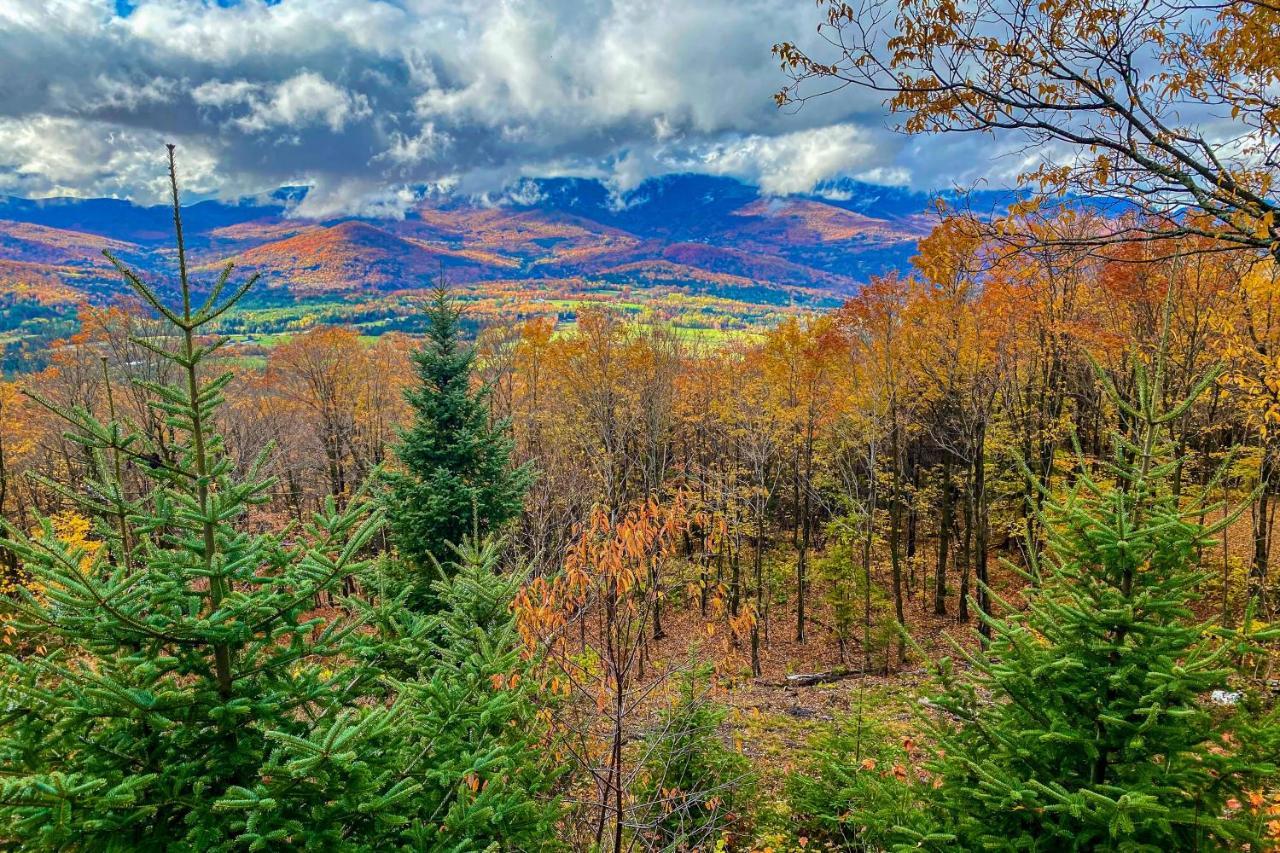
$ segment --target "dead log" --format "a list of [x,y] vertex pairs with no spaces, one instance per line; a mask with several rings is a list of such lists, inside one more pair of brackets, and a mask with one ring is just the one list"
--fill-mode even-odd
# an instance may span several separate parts
[[859,669],[838,668],[824,672],[786,675],[783,687],[806,687],[835,682],[846,679],[860,677],[867,674],[865,670]]
[[814,673],[802,673],[786,675],[783,681],[768,681],[761,679],[754,680],[755,684],[788,688],[816,686],[820,684],[836,682],[844,679],[860,677],[867,674],[864,670],[858,669],[838,668],[832,670]]
[[924,671],[919,669],[903,671],[895,673],[887,673],[881,670],[868,671],[861,669],[837,668],[829,671],[813,673],[801,673],[788,675],[781,681],[770,681],[762,679],[755,679],[754,683],[760,685],[787,688],[809,687],[854,678],[864,677],[868,675],[877,676],[883,676],[892,674],[901,675],[917,674]]

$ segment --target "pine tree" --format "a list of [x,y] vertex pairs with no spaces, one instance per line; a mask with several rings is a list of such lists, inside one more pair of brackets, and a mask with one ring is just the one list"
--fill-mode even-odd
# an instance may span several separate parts
[[910,738],[895,738],[860,690],[855,713],[835,718],[829,726],[819,729],[800,753],[799,767],[787,775],[785,789],[789,808],[787,814],[793,835],[808,838],[815,849],[885,851],[909,832],[927,833],[930,817],[923,807],[923,789],[909,781],[908,772],[916,746]]
[[551,848],[560,811],[552,792],[562,772],[553,763],[546,742],[548,730],[539,713],[538,681],[528,676],[529,665],[511,604],[524,579],[520,573],[499,574],[500,542],[467,540],[457,547],[449,576],[436,581],[433,589],[440,608],[426,619],[428,642],[411,644],[409,660],[423,674],[400,685],[405,707],[405,769],[422,777],[422,791],[416,796],[421,817],[407,833],[415,850],[537,850]]
[[646,850],[700,850],[723,849],[717,845],[726,834],[741,832],[748,820],[744,815],[755,794],[755,781],[748,758],[725,743],[720,731],[730,709],[711,700],[711,665],[693,665],[681,675],[678,696],[673,705],[659,713],[656,726],[644,737],[645,748],[641,771],[632,789],[633,813],[628,819]]
[[1073,484],[1063,497],[1046,493],[1040,521],[1048,543],[1029,568],[1026,608],[999,601],[1007,617],[984,615],[992,629],[989,647],[967,656],[970,674],[953,678],[946,668],[947,689],[932,705],[942,716],[931,728],[940,756],[927,765],[942,784],[934,798],[938,831],[928,838],[915,834],[910,841],[941,849],[1098,850],[1206,850],[1238,844],[1247,831],[1226,806],[1249,780],[1275,769],[1250,759],[1229,732],[1236,721],[1210,711],[1207,695],[1228,684],[1232,646],[1212,624],[1196,621],[1192,608],[1207,577],[1197,564],[1197,555],[1216,529],[1203,526],[1205,505],[1178,499],[1170,484],[1177,462],[1167,431],[1214,377],[1208,375],[1187,400],[1170,408],[1161,408],[1162,362],[1158,357],[1151,372],[1136,368],[1136,399],[1126,401],[1103,378],[1105,388],[1132,428],[1113,438],[1113,452],[1096,473],[1081,455]]
[[[37,653],[5,655],[0,666],[0,835],[25,849],[204,851],[277,847],[369,848],[404,829],[421,782],[399,771],[395,736],[401,713],[369,660],[379,640],[361,628],[370,606],[341,596],[343,578],[365,567],[359,555],[380,526],[379,517],[359,498],[340,510],[331,502],[304,527],[285,534],[257,533],[245,520],[250,508],[266,501],[273,482],[261,473],[266,453],[241,476],[211,425],[231,374],[209,376],[210,360],[223,341],[204,337],[209,326],[247,292],[255,278],[229,290],[230,263],[198,305],[189,279],[172,145],[168,150],[181,304],[171,307],[132,271],[111,257],[126,282],[172,329],[168,338],[135,341],[177,367],[176,385],[143,384],[173,437],[162,447],[114,416],[104,422],[83,408],[48,405],[70,424],[69,438],[83,446],[92,465],[81,483],[44,482],[92,520],[91,547],[59,537],[52,519],[42,518],[33,534],[8,526],[4,545],[18,555],[33,581],[13,606]],[[335,597],[337,615],[325,622],[309,613],[320,595]]]
[[420,607],[431,608],[432,584],[439,568],[451,564],[451,546],[470,534],[482,535],[497,530],[518,514],[533,471],[527,466],[511,468],[512,443],[507,422],[491,424],[487,403],[489,388],[471,388],[475,349],[462,343],[460,329],[461,309],[442,285],[436,290],[430,312],[427,339],[414,357],[419,384],[406,393],[414,413],[412,425],[402,433],[396,453],[403,470],[388,474],[387,513],[396,546],[416,571],[414,600]]

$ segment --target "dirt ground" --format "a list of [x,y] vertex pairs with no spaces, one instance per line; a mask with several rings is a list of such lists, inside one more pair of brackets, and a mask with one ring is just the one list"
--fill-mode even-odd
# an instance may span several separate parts
[[[767,642],[761,645],[762,676],[752,678],[747,638],[732,638],[721,619],[711,635],[696,607],[672,607],[664,617],[667,634],[652,651],[652,660],[675,669],[686,664],[692,647],[699,661],[713,663],[717,677],[716,698],[733,709],[726,727],[744,753],[751,757],[764,777],[777,779],[794,766],[812,735],[833,720],[863,711],[902,733],[912,733],[919,701],[931,691],[931,663],[944,656],[956,657],[956,646],[971,649],[977,646],[976,618],[962,624],[956,617],[955,585],[948,601],[950,615],[934,616],[931,597],[920,575],[904,610],[913,646],[905,663],[896,662],[889,673],[858,674],[811,686],[788,686],[787,675],[861,670],[862,653],[855,629],[842,662],[818,588],[812,588],[808,606],[811,617],[806,642],[796,642],[794,604],[777,605],[771,614]],[[1198,609],[1202,618],[1220,618],[1224,599],[1222,578],[1225,554],[1226,600],[1232,612],[1241,613],[1252,544],[1250,521],[1247,513],[1219,538],[1225,544],[1206,550],[1201,560],[1206,572],[1212,575]],[[993,551],[988,562],[994,591],[1016,605],[1025,581]],[[888,586],[888,567],[878,566],[875,583]]]

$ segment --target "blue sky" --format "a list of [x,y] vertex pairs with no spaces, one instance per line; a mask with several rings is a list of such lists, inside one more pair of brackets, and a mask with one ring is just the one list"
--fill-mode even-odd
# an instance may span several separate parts
[[[115,0],[115,11],[118,16],[127,16],[139,4],[138,0]],[[213,5],[221,7],[231,7],[242,4],[243,0],[213,0]],[[283,0],[260,0],[267,6],[276,5]]]
[[849,90],[794,111],[777,110],[771,96],[785,81],[769,51],[774,41],[812,38],[820,11],[807,0],[135,0],[0,0],[0,193],[31,196],[100,195],[151,201],[163,196],[163,142],[179,144],[185,181],[192,193],[232,198],[287,185],[309,185],[304,214],[402,211],[425,186],[478,195],[498,193],[521,177],[572,175],[597,177],[622,192],[657,174],[686,171],[733,176],[780,195],[807,191],[820,181],[843,177],[931,189],[1012,175],[1025,163],[991,155],[990,143],[966,138],[913,140],[895,133],[877,95]]

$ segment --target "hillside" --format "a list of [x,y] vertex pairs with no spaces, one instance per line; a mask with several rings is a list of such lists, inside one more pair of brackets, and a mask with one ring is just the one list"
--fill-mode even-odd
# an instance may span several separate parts
[[302,294],[395,289],[431,281],[447,267],[450,281],[460,284],[495,278],[507,268],[518,266],[517,262],[500,256],[483,258],[411,238],[404,238],[364,221],[347,221],[332,226],[306,230],[299,234],[261,244],[231,257],[238,267],[261,273],[267,285]]
[[[373,335],[391,329],[416,330],[419,296],[443,275],[472,307],[476,322],[549,313],[569,323],[579,303],[602,303],[691,330],[750,329],[789,311],[835,306],[873,275],[903,266],[930,225],[924,194],[851,183],[825,188],[822,195],[770,198],[748,185],[727,178],[675,175],[649,181],[619,197],[597,181],[564,178],[524,182],[499,199],[473,200],[429,195],[400,219],[305,220],[288,216],[287,200],[298,193],[287,189],[264,201],[229,204],[207,201],[186,208],[187,233],[197,277],[208,277],[227,260],[262,275],[263,284],[249,305],[227,319],[227,331],[257,336],[291,333],[321,322],[355,324]],[[70,317],[76,303],[107,304],[120,296],[120,282],[101,254],[106,248],[164,284],[171,279],[172,260],[164,244],[170,211],[111,199],[30,200],[0,198],[0,288],[10,308],[0,319],[0,336],[10,348],[21,341],[28,350],[52,325],[31,326],[31,318]]]

